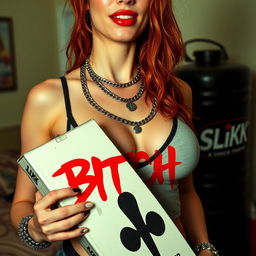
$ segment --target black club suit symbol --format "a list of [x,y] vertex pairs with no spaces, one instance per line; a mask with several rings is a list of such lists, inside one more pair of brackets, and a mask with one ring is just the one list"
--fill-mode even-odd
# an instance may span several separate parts
[[141,238],[143,239],[146,245],[150,251],[154,256],[161,256],[151,236],[151,234],[158,236],[162,236],[165,231],[165,225],[163,220],[160,215],[155,212],[151,211],[146,214],[146,224],[142,218],[136,199],[131,193],[125,192],[119,195],[118,204],[120,208],[128,218],[132,222],[136,229],[130,228],[131,227],[126,227],[121,230],[120,236],[122,243],[128,250],[132,251],[136,251],[140,249],[141,243]]

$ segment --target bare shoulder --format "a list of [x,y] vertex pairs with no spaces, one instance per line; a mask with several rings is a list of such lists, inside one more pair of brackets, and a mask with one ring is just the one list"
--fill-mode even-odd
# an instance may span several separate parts
[[55,104],[57,99],[61,97],[61,92],[60,79],[48,79],[32,87],[29,92],[27,98],[27,104],[31,104],[33,107],[40,108],[44,108],[48,106],[52,106],[52,104]]
[[29,150],[47,141],[51,138],[51,129],[59,114],[59,110],[61,105],[63,101],[63,96],[61,87],[61,83],[59,79],[50,79],[33,86],[30,90],[27,97],[22,117],[21,128],[21,132],[22,150],[25,151]]
[[180,90],[182,94],[184,103],[189,109],[192,109],[192,92],[191,88],[186,82],[181,79],[176,77],[178,84]]

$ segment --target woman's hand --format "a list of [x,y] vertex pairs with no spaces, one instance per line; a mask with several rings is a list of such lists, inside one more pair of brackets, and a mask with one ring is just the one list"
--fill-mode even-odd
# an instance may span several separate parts
[[29,221],[28,226],[28,230],[33,239],[39,242],[45,241],[54,242],[52,241],[66,240],[81,236],[89,231],[86,227],[75,228],[75,227],[88,217],[90,210],[94,205],[90,202],[85,202],[53,209],[50,208],[60,200],[65,198],[75,196],[81,192],[80,189],[64,188],[51,191],[44,197],[37,191],[35,195],[36,197],[36,202],[34,205],[34,214],[33,218]]

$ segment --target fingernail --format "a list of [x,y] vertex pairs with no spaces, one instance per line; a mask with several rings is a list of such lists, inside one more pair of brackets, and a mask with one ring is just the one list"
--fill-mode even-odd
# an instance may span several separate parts
[[93,203],[89,202],[85,204],[85,207],[87,208],[91,208],[95,205]]
[[85,228],[81,230],[81,234],[84,234],[88,232],[90,230],[87,228]]
[[77,188],[72,188],[73,192],[78,193],[76,192],[81,192],[81,189]]
[[84,212],[85,217],[86,216],[90,214],[90,210],[88,210]]

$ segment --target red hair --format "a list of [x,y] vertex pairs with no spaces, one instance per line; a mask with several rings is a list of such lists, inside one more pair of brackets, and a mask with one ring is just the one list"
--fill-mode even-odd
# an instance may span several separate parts
[[[183,44],[181,34],[172,9],[172,0],[151,0],[149,3],[149,22],[148,26],[138,39],[136,59],[140,66],[141,76],[145,84],[146,99],[150,98],[152,100],[156,96],[158,104],[158,110],[165,116],[171,118],[175,116],[181,117],[186,123],[192,127],[192,118],[184,104],[182,93],[180,89],[180,81],[174,76],[174,67],[179,63],[183,56]],[[92,45],[92,39],[91,30],[88,18],[87,5],[87,1],[83,0],[68,0],[73,8],[75,20],[69,43],[66,52],[68,60],[68,72],[78,68],[82,65],[90,53]]]

